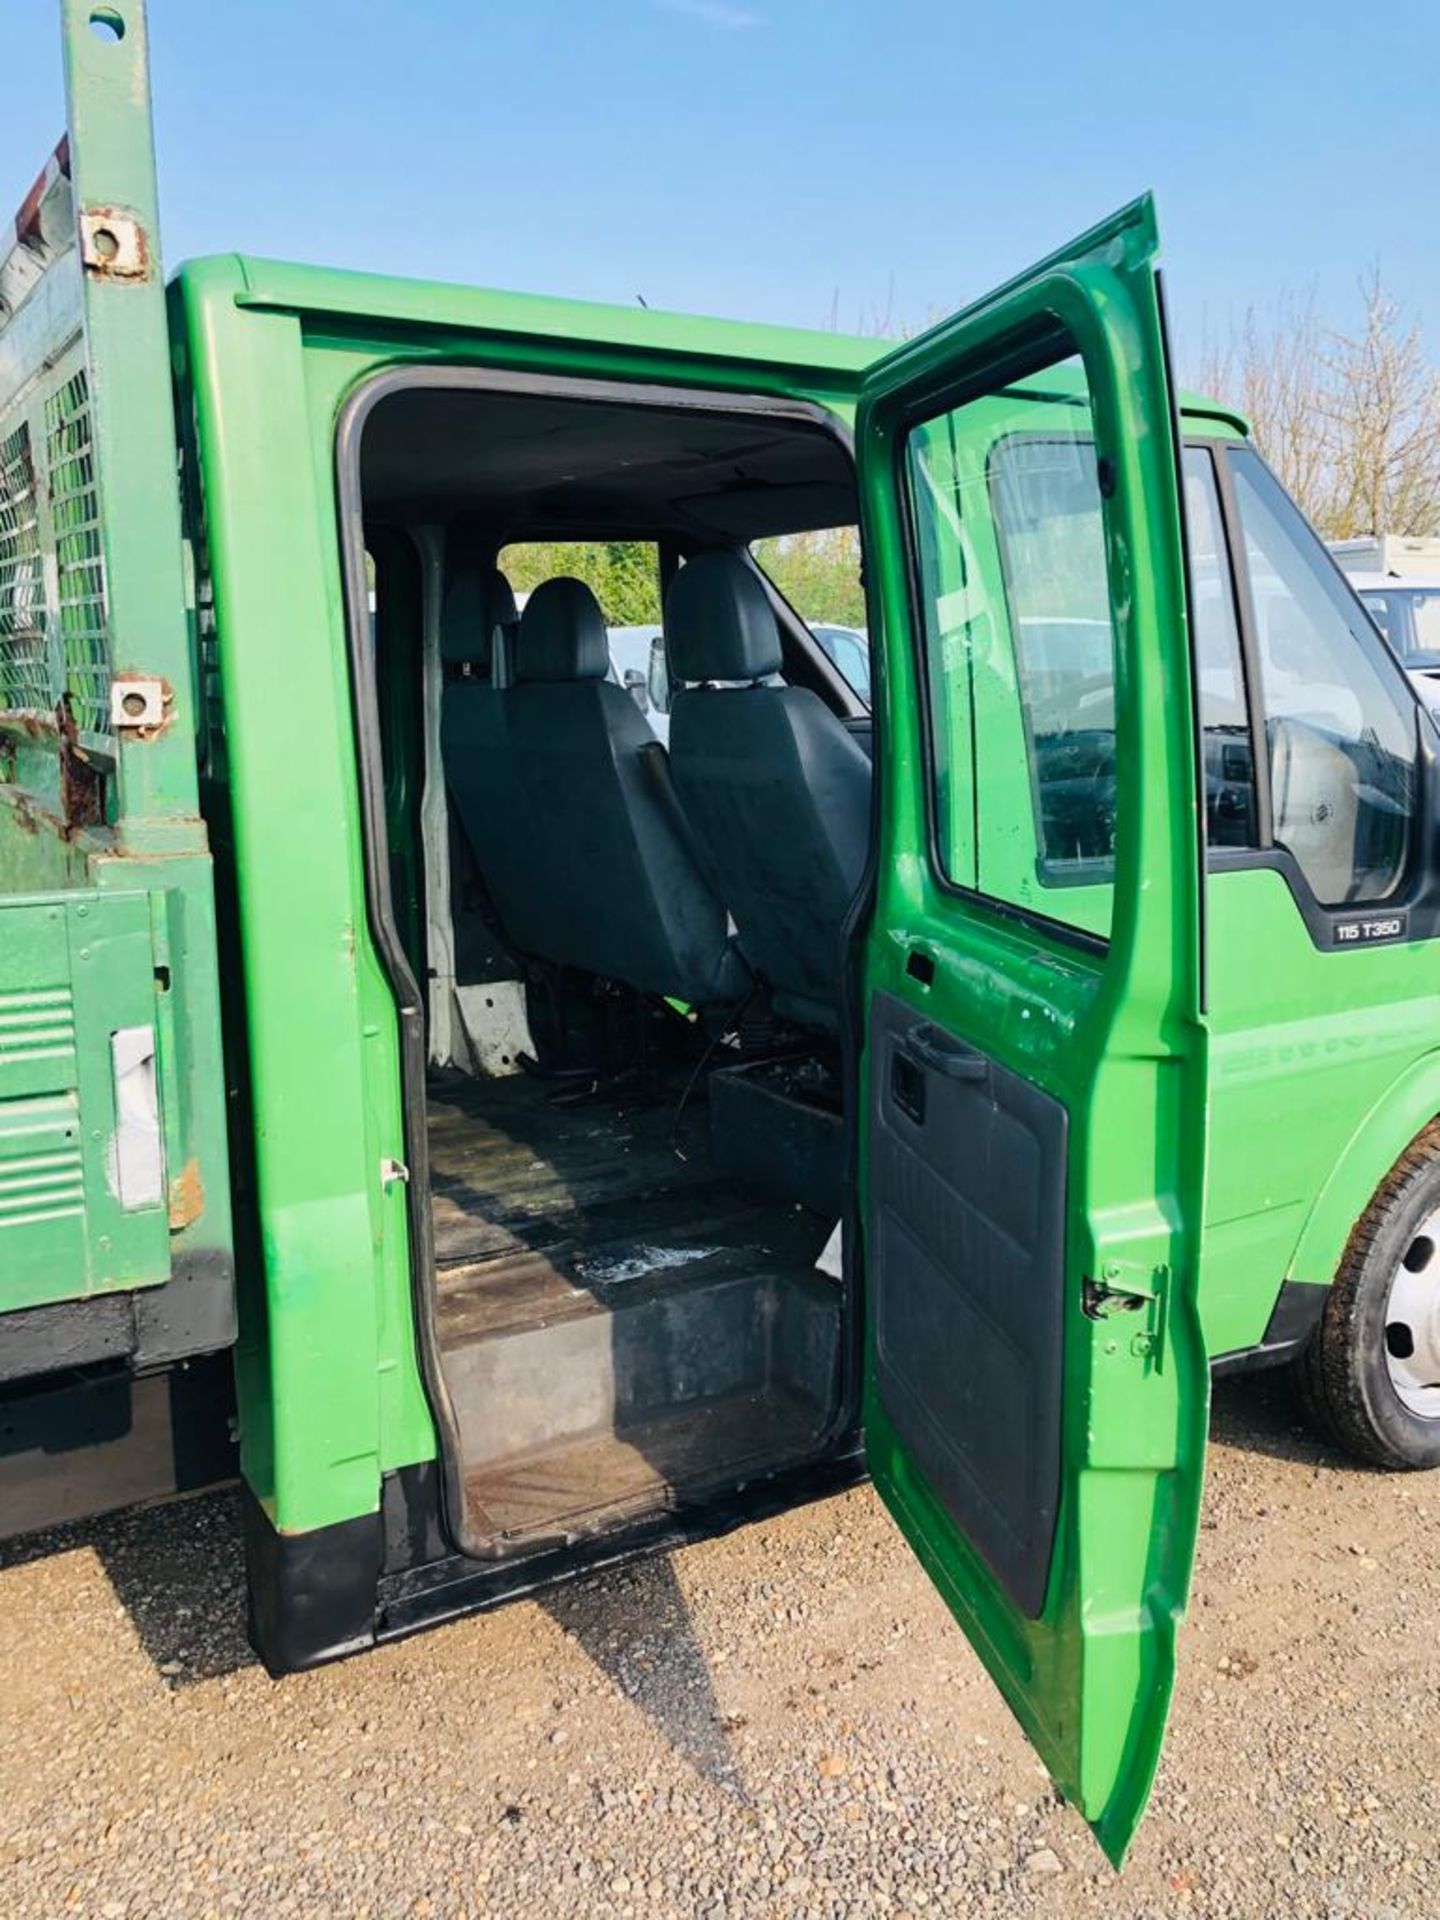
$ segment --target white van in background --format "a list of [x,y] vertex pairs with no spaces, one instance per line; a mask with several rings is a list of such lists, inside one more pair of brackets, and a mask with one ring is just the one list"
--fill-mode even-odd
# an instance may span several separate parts
[[1440,539],[1386,535],[1329,542],[1331,552],[1394,653],[1414,681],[1427,708],[1440,720]]

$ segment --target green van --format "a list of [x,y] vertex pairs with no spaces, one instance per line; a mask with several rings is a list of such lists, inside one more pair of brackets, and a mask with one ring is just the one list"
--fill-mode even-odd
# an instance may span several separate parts
[[[960,315],[903,346],[215,256],[161,279],[142,0],[63,0],[70,128],[0,244],[0,1366],[11,1416],[57,1383],[201,1379],[222,1414],[232,1347],[254,1643],[273,1672],[299,1667],[824,1493],[867,1471],[1057,1780],[1118,1862],[1141,1817],[1159,1755],[1197,1529],[1211,1372],[1294,1360],[1323,1427],[1363,1460],[1403,1468],[1440,1463],[1440,1000],[1437,739],[1367,618],[1231,413],[1173,390],[1149,200],[1139,201]],[[517,616],[506,559],[546,541],[599,542],[654,570],[671,692],[668,748],[609,670],[607,611],[577,577],[544,579]],[[864,564],[868,701],[764,571],[769,544],[828,533]]]

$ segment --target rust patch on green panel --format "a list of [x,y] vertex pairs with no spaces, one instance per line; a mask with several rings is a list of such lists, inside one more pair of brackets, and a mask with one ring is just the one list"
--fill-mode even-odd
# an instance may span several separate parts
[[82,829],[102,825],[104,818],[104,773],[88,759],[80,742],[68,693],[56,708],[61,735],[60,776],[64,837],[69,838]]
[[171,1231],[179,1231],[187,1227],[200,1217],[204,1210],[205,1200],[203,1184],[198,1160],[192,1156],[170,1182],[168,1222]]

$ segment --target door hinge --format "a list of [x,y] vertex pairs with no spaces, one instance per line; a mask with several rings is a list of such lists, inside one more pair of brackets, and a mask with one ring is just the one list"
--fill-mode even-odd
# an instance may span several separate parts
[[397,1159],[388,1157],[381,1160],[380,1170],[382,1189],[387,1189],[395,1183],[408,1183],[410,1179],[410,1170],[405,1163]]

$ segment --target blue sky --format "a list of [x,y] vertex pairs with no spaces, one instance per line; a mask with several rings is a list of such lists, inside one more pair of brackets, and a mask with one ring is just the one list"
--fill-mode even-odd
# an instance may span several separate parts
[[[1432,356],[1440,359],[1440,16],[1434,1],[1392,0],[1373,16],[1332,3],[996,5],[934,0],[290,0],[150,0],[166,260],[232,248],[281,257],[802,324],[916,325],[959,306],[1148,185],[1156,190],[1183,359],[1242,312],[1315,287],[1323,311],[1343,323],[1354,315],[1356,276],[1377,260],[1389,289],[1425,322]],[[2,0],[0,71],[11,81],[0,126],[0,206],[19,199],[63,122],[56,0]]]

